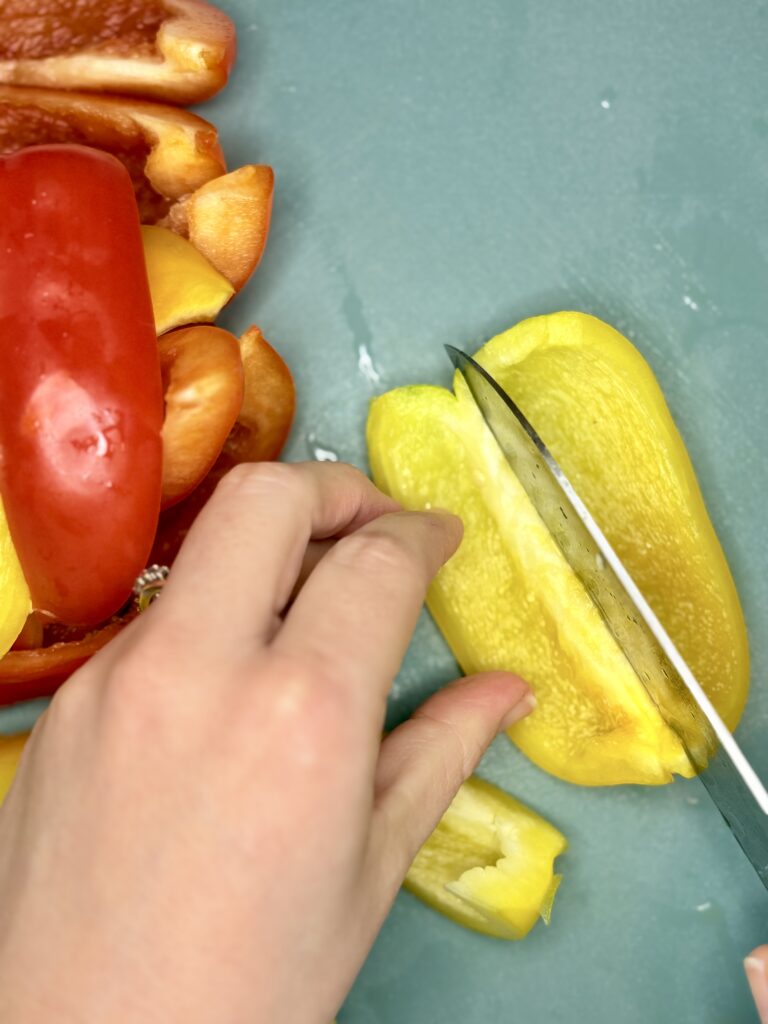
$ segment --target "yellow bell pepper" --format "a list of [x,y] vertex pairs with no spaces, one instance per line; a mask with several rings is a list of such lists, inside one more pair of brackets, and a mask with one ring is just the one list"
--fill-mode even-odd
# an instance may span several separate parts
[[565,837],[551,824],[504,792],[487,782],[473,776],[463,784],[451,805],[417,856],[406,877],[405,887],[433,907],[463,926],[499,938],[520,939],[525,937],[540,917],[548,924],[554,898],[561,879],[553,870],[554,859],[568,847]]
[[[514,741],[539,766],[565,780],[588,785],[669,782],[673,772],[690,777],[692,769],[676,736],[668,729],[583,588],[564,559],[481,418],[462,377],[457,374],[454,393],[435,387],[406,387],[387,393],[373,402],[368,423],[369,454],[375,482],[409,508],[443,507],[461,515],[466,526],[463,545],[434,582],[428,600],[430,610],[465,672],[504,668],[519,672],[534,686],[538,710],[509,731]],[[733,580],[706,511],[688,455],[651,370],[634,347],[609,325],[585,314],[564,312],[527,320],[485,344],[476,357],[508,391],[545,440],[627,566],[731,729],[737,724],[747,698],[749,669],[746,630]]]
[[143,225],[141,229],[148,278],[157,333],[162,334],[177,326],[212,321],[233,295],[235,290],[228,280],[214,268],[192,243],[164,227]]
[[1,804],[13,780],[21,754],[28,737],[28,733],[6,736],[0,734],[0,804]]
[[11,647],[20,633],[31,610],[31,596],[24,577],[19,560],[12,542],[2,502],[0,500],[0,657],[4,656]]

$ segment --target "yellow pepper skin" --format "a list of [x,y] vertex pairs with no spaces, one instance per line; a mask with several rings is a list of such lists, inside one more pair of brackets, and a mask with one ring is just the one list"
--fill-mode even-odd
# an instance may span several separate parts
[[406,878],[405,887],[434,908],[461,925],[494,937],[515,940],[524,938],[540,917],[548,924],[555,893],[562,878],[553,871],[554,859],[568,847],[565,838],[554,826],[504,792],[474,776],[463,784],[451,805],[417,856]]
[[11,647],[21,631],[29,614],[32,610],[30,593],[25,580],[18,557],[12,542],[2,502],[0,500],[0,657],[4,656]]
[[[504,459],[458,374],[454,393],[435,387],[400,388],[373,401],[368,424],[369,453],[375,482],[408,508],[443,507],[462,516],[466,528],[463,546],[435,581],[428,598],[430,610],[465,672],[504,668],[517,671],[534,686],[539,708],[509,732],[516,743],[537,765],[565,780],[586,785],[670,782],[673,773],[690,776],[693,772],[675,735],[669,731]],[[586,314],[565,312],[527,320],[485,344],[476,357],[507,390],[543,437],[649,600],[731,729],[737,724],[747,698],[749,666],[746,630],[733,580],[706,511],[688,455],[650,368],[632,345],[610,326]]]
[[191,323],[212,322],[234,293],[234,288],[190,242],[171,231],[159,226],[143,225],[141,229],[148,278],[157,333],[162,334],[175,327]]
[[14,777],[21,754],[28,737],[28,733],[7,736],[0,735],[0,803],[1,805]]

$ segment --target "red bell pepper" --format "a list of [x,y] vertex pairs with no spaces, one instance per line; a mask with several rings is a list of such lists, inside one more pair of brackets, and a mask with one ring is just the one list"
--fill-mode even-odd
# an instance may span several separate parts
[[145,565],[157,524],[161,487],[163,402],[159,361],[135,198],[129,175],[115,158],[83,146],[32,147],[0,161],[0,464],[0,489],[12,537],[37,610],[61,622],[89,625],[105,622],[128,599],[134,579]]

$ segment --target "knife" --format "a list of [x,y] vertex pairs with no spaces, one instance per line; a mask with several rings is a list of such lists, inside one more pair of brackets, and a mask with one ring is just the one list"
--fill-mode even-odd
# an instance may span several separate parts
[[568,563],[584,587],[667,725],[674,731],[709,794],[762,881],[768,890],[768,792],[631,576],[539,435],[512,399],[480,364],[454,346],[445,346],[453,365],[462,375],[475,402],[513,472]]

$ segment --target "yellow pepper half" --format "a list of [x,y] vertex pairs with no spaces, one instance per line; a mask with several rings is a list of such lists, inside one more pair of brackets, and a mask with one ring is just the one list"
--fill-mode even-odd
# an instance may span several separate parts
[[540,917],[549,924],[552,905],[561,877],[553,872],[554,859],[568,847],[565,838],[554,826],[504,792],[475,776],[463,784],[453,802],[416,858],[406,878],[405,887],[433,907],[461,925],[492,936],[508,939],[523,939]]
[[[461,375],[455,377],[455,394],[437,387],[406,387],[388,393],[373,401],[368,424],[369,455],[375,482],[408,508],[442,507],[458,513],[465,521],[464,543],[432,585],[427,604],[465,673],[504,668],[519,672],[534,686],[538,710],[509,731],[516,744],[539,766],[565,780],[586,785],[669,782],[673,773],[689,776],[694,773],[677,738],[664,722],[586,593],[558,549],[484,423]],[[564,312],[527,320],[485,344],[476,357],[511,395],[547,443],[679,647],[730,728],[736,726],[747,698],[749,666],[746,630],[735,587],[707,513],[688,455],[650,368],[630,342],[605,323],[585,314]]]
[[0,499],[0,657],[4,656],[18,637],[32,608],[30,592],[26,583],[16,551],[13,545],[3,506]]

